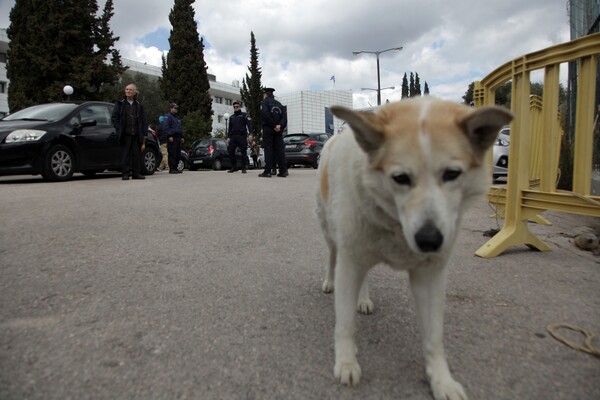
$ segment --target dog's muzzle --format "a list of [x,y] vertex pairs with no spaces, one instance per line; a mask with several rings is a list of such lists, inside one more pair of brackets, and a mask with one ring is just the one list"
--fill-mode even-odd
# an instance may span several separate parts
[[424,252],[433,252],[439,250],[443,242],[443,236],[439,230],[431,223],[426,223],[415,235],[415,241],[420,250]]

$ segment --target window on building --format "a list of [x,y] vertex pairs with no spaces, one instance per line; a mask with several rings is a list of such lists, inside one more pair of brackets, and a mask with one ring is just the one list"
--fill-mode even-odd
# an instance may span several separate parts
[[7,82],[4,82],[0,81],[0,92],[1,94],[6,93],[6,90]]
[[7,57],[6,53],[0,53],[0,63],[6,63]]
[[220,104],[224,103],[223,102],[223,98],[221,97],[219,97],[215,96],[215,103]]
[[233,100],[231,99],[225,99],[225,104],[229,106],[231,106],[233,102]]

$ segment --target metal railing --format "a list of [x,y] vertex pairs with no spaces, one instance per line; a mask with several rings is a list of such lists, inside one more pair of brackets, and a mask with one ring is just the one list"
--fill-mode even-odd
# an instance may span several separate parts
[[[550,250],[549,246],[530,231],[528,225],[530,219],[546,222],[538,214],[550,210],[596,216],[600,216],[600,197],[590,195],[592,167],[593,134],[597,64],[600,53],[600,32],[519,57],[499,67],[479,82],[475,82],[474,91],[475,106],[492,105],[495,101],[495,90],[508,81],[512,81],[511,98],[511,111],[516,115],[511,126],[507,187],[492,187],[489,193],[490,201],[501,205],[504,212],[504,225],[497,234],[474,253],[481,257],[495,257],[510,247],[520,244],[542,251]],[[575,118],[573,180],[573,189],[570,193],[556,189],[561,130],[559,120],[559,69],[561,63],[575,63],[578,69],[578,79]],[[532,104],[530,73],[539,70],[544,70],[544,87],[542,101],[537,105]],[[538,117],[537,128],[532,130],[532,121]]]

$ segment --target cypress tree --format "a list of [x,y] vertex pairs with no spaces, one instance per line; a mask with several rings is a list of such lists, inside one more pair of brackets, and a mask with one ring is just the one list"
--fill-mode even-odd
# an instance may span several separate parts
[[[119,53],[111,47],[118,38],[113,38],[108,25],[112,12],[112,0],[107,1],[102,18],[97,17],[98,8],[96,0],[65,0],[61,1],[29,0],[17,0],[10,14],[11,23],[7,31],[11,46],[7,53],[7,76],[11,82],[8,92],[10,110],[13,112],[33,104],[64,100],[63,87],[68,84],[74,87],[75,91],[71,100],[101,99],[100,88],[103,83],[112,83],[124,69],[121,65]],[[114,57],[110,66],[104,64],[108,54]]]
[[414,75],[412,71],[410,74],[409,93],[409,97],[411,97],[411,98],[416,96],[416,91],[415,86]]
[[401,97],[402,99],[409,98],[409,92],[407,75],[406,72],[403,77],[402,84],[401,93]]
[[253,131],[258,142],[261,143],[262,139],[261,122],[260,105],[262,101],[262,86],[261,81],[262,73],[258,63],[258,55],[259,53],[256,44],[255,36],[253,32],[251,33],[250,66],[248,67],[249,75],[248,72],[242,82],[241,98],[252,121]]
[[429,87],[427,81],[425,81],[424,88],[424,95],[429,95],[430,91],[429,92]]
[[169,38],[170,49],[165,60],[163,58],[163,76],[161,80],[161,88],[166,99],[179,105],[179,115],[182,119],[189,113],[195,113],[194,121],[204,120],[208,127],[212,127],[212,99],[209,93],[210,88],[207,71],[207,66],[204,59],[204,44],[197,31],[197,24],[194,19],[193,0],[175,0],[169,16],[172,27]]
[[421,87],[420,80],[419,76],[417,72],[415,72],[415,84],[414,82],[415,88],[415,96],[421,96]]

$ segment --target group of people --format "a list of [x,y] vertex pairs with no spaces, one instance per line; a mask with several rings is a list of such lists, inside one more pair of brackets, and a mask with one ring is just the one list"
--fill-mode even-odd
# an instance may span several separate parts
[[[287,177],[288,173],[284,150],[283,133],[287,125],[287,115],[285,107],[275,99],[273,94],[276,89],[270,88],[263,88],[263,101],[261,105],[261,115],[263,138],[263,144],[265,155],[265,169],[258,177],[271,178],[275,173],[279,177]],[[252,125],[247,113],[241,111],[241,102],[233,101],[234,114],[229,118],[228,133],[228,152],[233,165],[227,172],[232,173],[237,171],[236,153],[237,148],[242,155],[242,173],[246,173],[248,159],[246,155],[249,142],[253,148],[254,153],[258,158],[258,150],[255,143]],[[276,167],[279,167],[279,173],[276,172]]]
[[[143,105],[137,99],[137,87],[133,84],[128,84],[125,88],[125,94],[122,100],[117,101],[113,110],[112,120],[121,144],[122,180],[145,179],[141,172],[141,157],[145,144],[148,124]],[[285,107],[275,99],[273,94],[276,89],[270,88],[264,88],[261,106],[261,114],[265,160],[265,169],[258,177],[271,178],[275,173],[279,177],[287,177],[288,173],[284,150],[283,133],[287,125],[287,115]],[[180,161],[181,153],[181,148],[184,138],[181,120],[178,115],[179,108],[177,104],[169,103],[170,112],[159,118],[158,136],[163,157],[159,169],[164,170],[168,167],[170,174],[182,173],[177,168]],[[234,114],[229,118],[228,133],[228,152],[232,161],[232,167],[227,172],[232,173],[238,171],[235,150],[239,149],[242,155],[242,173],[246,173],[248,161],[246,156],[249,143],[254,152],[253,156],[258,157],[258,149],[254,137],[252,125],[247,113],[241,111],[241,104],[238,100],[233,102]],[[279,174],[275,171],[279,166]]]
[[[141,155],[145,146],[148,124],[143,105],[137,99],[137,87],[133,84],[128,84],[125,88],[123,98],[115,103],[112,115],[112,122],[121,144],[122,180],[137,179],[146,179],[141,173]],[[181,173],[177,168],[181,155],[181,145],[184,140],[181,119],[177,116],[179,107],[176,103],[170,103],[170,113],[160,118],[159,139],[163,153],[162,168],[168,159],[169,174]]]

